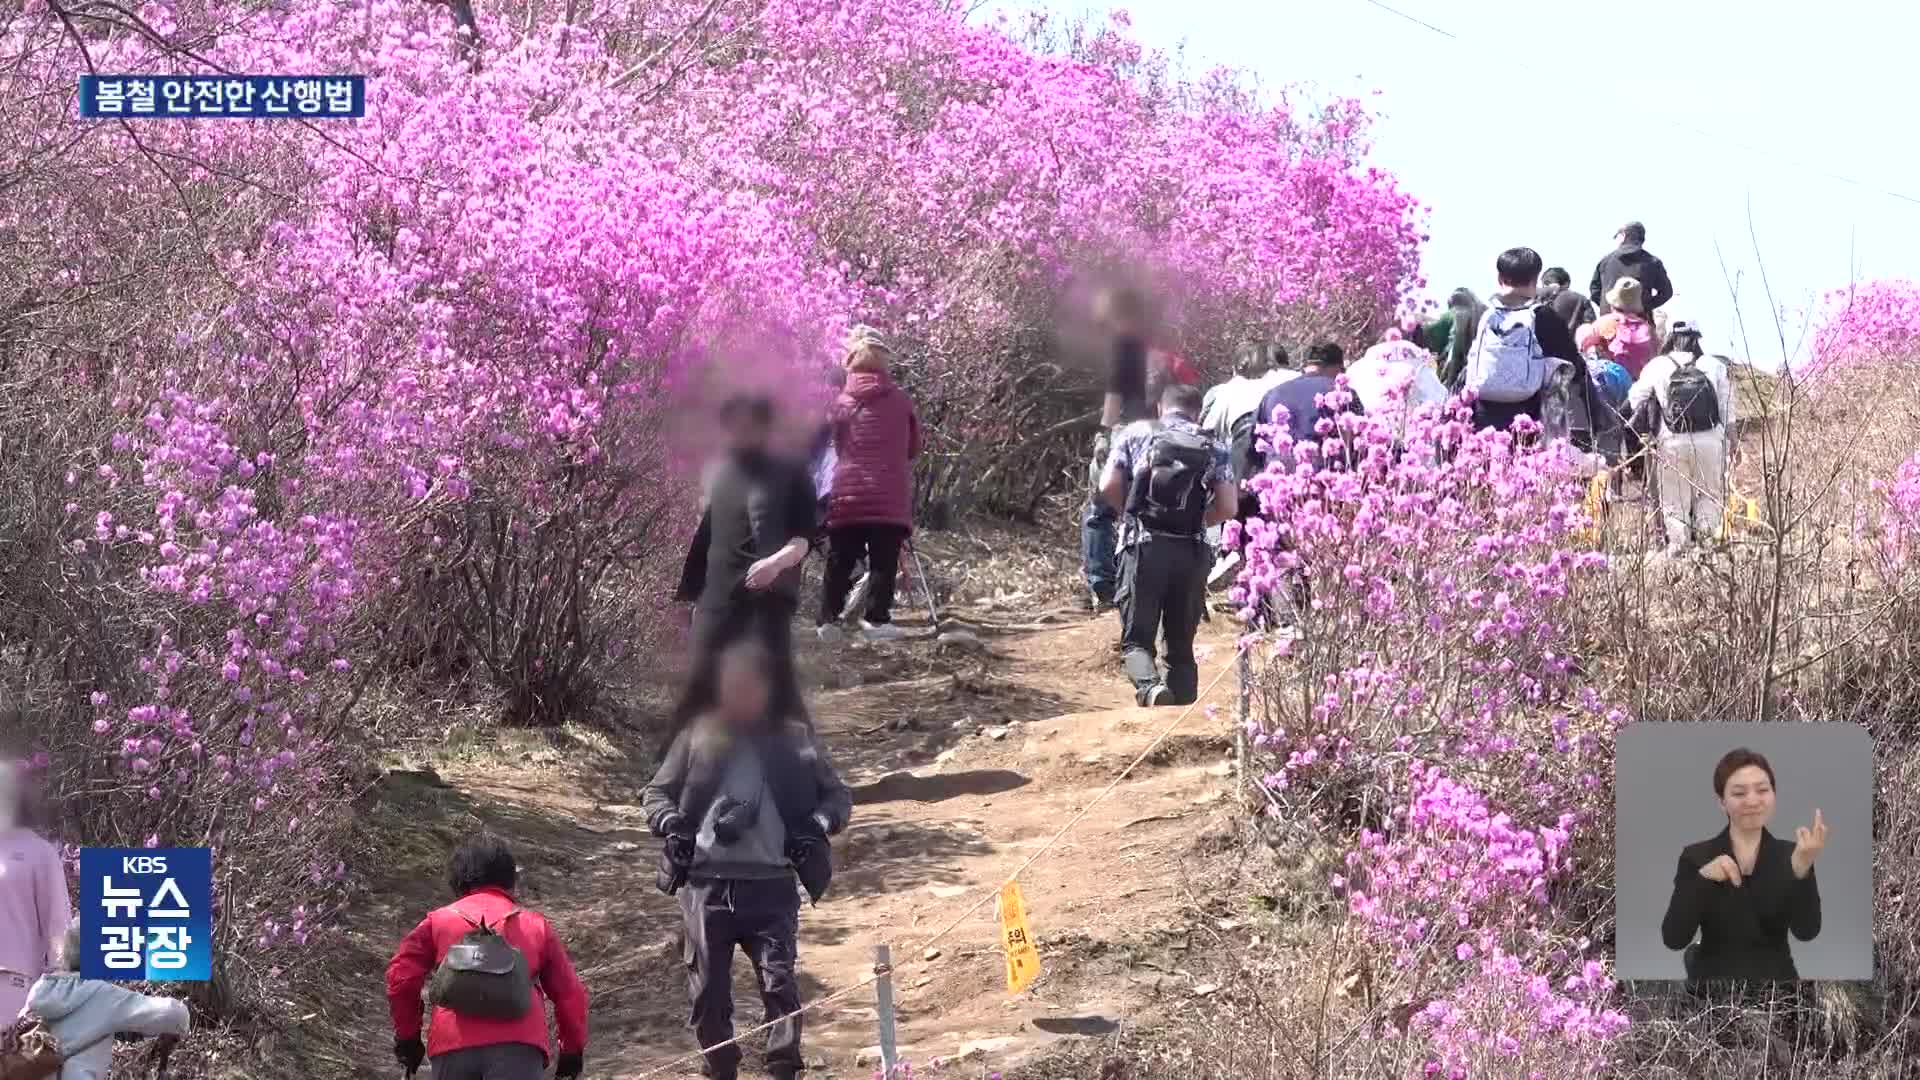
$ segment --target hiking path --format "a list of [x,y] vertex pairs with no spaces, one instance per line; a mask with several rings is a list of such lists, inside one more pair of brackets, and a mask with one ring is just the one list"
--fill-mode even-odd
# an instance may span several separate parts
[[[801,912],[801,997],[810,1002],[868,978],[876,944],[891,945],[901,1058],[923,1069],[933,1059],[966,1059],[983,1076],[1031,1058],[1057,1041],[1105,1034],[1149,1016],[1172,996],[1206,992],[1179,966],[1199,903],[1186,864],[1231,815],[1231,673],[1138,768],[1022,875],[1021,884],[1044,973],[1023,995],[1007,994],[996,910],[991,898],[929,949],[921,945],[985,897],[1094,798],[1182,712],[1136,708],[1116,660],[1117,618],[985,603],[943,613],[944,636],[930,640],[925,613],[902,624],[921,636],[888,644],[800,645],[815,719],[855,799],[853,822],[835,844],[836,879],[827,900]],[[652,1072],[696,1048],[687,1027],[679,906],[652,884],[657,847],[636,809],[652,760],[568,747],[440,758],[428,769],[390,771],[368,804],[383,837],[374,877],[348,916],[330,993],[297,1005],[310,1029],[297,1048],[317,1076],[394,1077],[380,973],[395,940],[442,898],[445,852],[478,824],[504,835],[521,859],[523,902],[548,914],[563,935],[592,996],[586,1076],[608,1080],[699,1077],[698,1058]],[[815,1080],[871,1077],[877,1035],[874,987],[865,987],[807,1014],[804,1047]],[[1201,630],[1201,686],[1232,663],[1231,623],[1218,613]],[[736,1024],[744,1031],[763,1019],[750,964],[736,958]],[[743,1075],[758,1075],[758,1037],[747,1039]]]

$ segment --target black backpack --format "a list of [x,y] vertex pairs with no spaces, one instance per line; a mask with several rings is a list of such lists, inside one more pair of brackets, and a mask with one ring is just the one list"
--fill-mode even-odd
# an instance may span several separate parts
[[460,1015],[489,1020],[515,1020],[526,1014],[532,1005],[532,982],[526,956],[501,934],[507,920],[522,912],[518,907],[510,911],[496,924],[489,926],[484,919],[476,920],[455,908],[455,912],[473,928],[450,948],[445,958],[434,971],[429,982],[428,999],[431,1004],[448,1009]]
[[1193,431],[1167,428],[1154,433],[1144,450],[1145,468],[1137,467],[1126,510],[1150,533],[1182,537],[1196,537],[1204,533],[1208,494],[1206,480],[1214,461],[1214,444],[1206,435]]
[[1669,383],[1668,402],[1664,417],[1667,430],[1679,434],[1711,431],[1721,425],[1721,412],[1716,391],[1710,378],[1700,367],[1697,360],[1677,362]]
[[1229,453],[1233,476],[1237,481],[1244,482],[1256,471],[1258,413],[1257,409],[1249,412],[1234,422],[1230,430]]

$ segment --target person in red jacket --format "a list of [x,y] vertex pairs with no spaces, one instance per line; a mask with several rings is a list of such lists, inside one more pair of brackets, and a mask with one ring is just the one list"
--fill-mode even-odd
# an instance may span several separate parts
[[[450,859],[449,884],[458,901],[430,912],[400,943],[387,969],[387,993],[395,1034],[395,1056],[410,1077],[429,1056],[434,1080],[541,1080],[545,1073],[549,1047],[544,999],[552,1000],[560,1050],[553,1080],[577,1080],[582,1071],[587,1029],[588,995],[560,939],[543,915],[518,907],[513,895],[518,869],[511,851],[501,839],[484,833],[465,841]],[[518,1019],[500,1020],[461,1015],[446,1007],[434,1007],[426,1046],[422,1041],[422,991],[451,948],[483,920],[489,926],[504,926],[500,933],[525,957],[534,988],[530,1008]]]
[[888,373],[892,350],[884,338],[870,327],[859,326],[850,335],[845,363],[847,374],[843,391],[829,413],[836,464],[825,518],[829,549],[817,633],[823,642],[839,640],[839,621],[852,585],[854,567],[864,558],[868,564],[869,588],[863,631],[868,640],[890,640],[901,636],[891,619],[901,549],[910,534],[912,522],[912,461],[921,450],[921,427],[912,401]]

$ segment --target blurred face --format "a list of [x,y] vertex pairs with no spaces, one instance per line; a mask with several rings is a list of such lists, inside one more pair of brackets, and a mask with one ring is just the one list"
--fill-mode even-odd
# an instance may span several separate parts
[[741,410],[722,419],[729,445],[736,450],[761,450],[767,447],[769,440],[768,426],[754,419],[747,410]]
[[735,728],[749,725],[763,718],[770,702],[770,690],[764,669],[765,655],[753,649],[733,649],[722,657],[718,673],[717,702],[719,711]]
[[1748,830],[1763,828],[1770,821],[1775,807],[1775,796],[1772,783],[1763,769],[1750,765],[1737,770],[1728,777],[1720,800],[1731,825]]

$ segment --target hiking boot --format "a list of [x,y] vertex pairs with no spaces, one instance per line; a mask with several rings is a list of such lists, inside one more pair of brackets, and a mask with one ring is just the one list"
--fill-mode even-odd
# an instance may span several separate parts
[[830,623],[820,625],[816,628],[815,635],[821,643],[831,645],[840,643],[844,638],[844,633],[840,626]]
[[1164,684],[1157,684],[1149,688],[1145,696],[1145,705],[1149,707],[1157,707],[1168,702],[1171,694],[1170,689]]
[[890,623],[876,624],[862,621],[863,637],[870,642],[882,642],[898,640],[904,636],[904,632],[897,626]]

